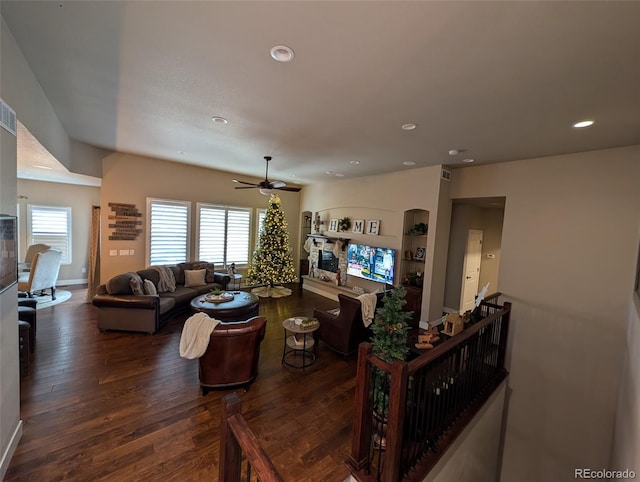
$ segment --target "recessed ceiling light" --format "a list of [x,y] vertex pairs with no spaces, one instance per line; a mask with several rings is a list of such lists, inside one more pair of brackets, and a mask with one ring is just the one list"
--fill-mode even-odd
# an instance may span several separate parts
[[467,163],[472,163],[476,160],[470,158],[466,158],[465,160],[464,158],[462,162]]
[[326,174],[335,174],[335,172],[330,170],[329,171],[325,171]]
[[335,173],[335,176],[338,177],[344,177],[344,174],[340,173]]
[[404,160],[403,165],[408,166],[414,166],[416,163],[412,161],[405,161]]
[[44,165],[35,165],[31,166],[33,167],[46,170],[53,170],[53,167]]
[[401,127],[401,129],[409,131],[409,130],[413,130],[417,128],[417,124],[411,123],[406,123],[408,124],[403,124]]
[[270,54],[273,59],[279,62],[285,63],[290,62],[294,59],[294,54],[293,50],[289,47],[282,45],[278,45],[271,48]]
[[361,162],[356,160],[352,160],[351,159],[350,164],[355,165],[359,165],[360,163]]
[[450,156],[454,156],[457,155],[460,151],[456,149],[452,149],[448,151],[448,153]]
[[180,155],[186,156],[187,154],[187,152],[180,150],[176,152]]
[[212,118],[213,122],[220,124],[227,124],[228,122],[229,121],[225,118],[219,116],[215,116]]
[[294,178],[298,177],[294,174],[290,174],[289,177]]
[[574,123],[573,126],[575,128],[584,128],[592,126],[595,122],[594,120],[584,120]]

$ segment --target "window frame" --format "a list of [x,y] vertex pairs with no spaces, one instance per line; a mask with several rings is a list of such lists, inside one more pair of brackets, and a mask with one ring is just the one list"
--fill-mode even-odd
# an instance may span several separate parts
[[[191,201],[157,198],[146,198],[146,225],[147,231],[146,250],[145,257],[147,266],[168,264],[177,264],[181,262],[187,262],[190,260],[191,248]],[[186,222],[185,257],[184,261],[152,262],[151,257],[152,243],[153,239],[152,230],[152,206],[155,204],[159,205],[185,207],[186,209]]]
[[[27,246],[40,243],[49,245],[53,248],[62,250],[62,254],[61,265],[71,265],[73,261],[72,239],[73,235],[72,214],[72,207],[68,206],[56,206],[40,204],[27,204]],[[44,211],[64,213],[66,217],[65,249],[62,249],[57,245],[49,240],[46,235],[33,233],[33,210],[42,211],[44,216]],[[40,238],[33,238],[35,236]]]
[[[215,203],[197,202],[196,209],[195,249],[198,255],[198,260],[212,262],[223,266],[227,266],[231,263],[235,263],[237,268],[243,268],[248,266],[251,261],[251,230],[253,223],[253,209],[249,207],[224,205]],[[201,253],[201,248],[200,244],[202,236],[201,233],[201,214],[203,209],[208,209],[222,211],[224,212],[224,226],[223,249],[222,260],[214,259],[207,259]],[[229,218],[229,212],[240,212],[248,214],[247,229],[246,262],[230,259],[228,246]]]

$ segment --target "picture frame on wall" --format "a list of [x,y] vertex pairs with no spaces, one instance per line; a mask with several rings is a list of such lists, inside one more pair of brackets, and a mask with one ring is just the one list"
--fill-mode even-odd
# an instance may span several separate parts
[[336,232],[338,231],[338,219],[336,218],[334,219],[330,219],[329,227],[329,231]]
[[367,220],[366,229],[365,234],[372,235],[379,235],[380,221],[381,220]]
[[364,220],[353,220],[352,232],[356,234],[361,234],[364,232],[364,228],[365,222]]

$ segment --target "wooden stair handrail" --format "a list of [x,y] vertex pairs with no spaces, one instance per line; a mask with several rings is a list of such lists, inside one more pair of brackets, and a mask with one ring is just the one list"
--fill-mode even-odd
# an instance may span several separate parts
[[262,449],[256,436],[248,426],[241,412],[242,402],[235,392],[225,396],[222,401],[220,444],[219,482],[241,482],[241,465],[243,453],[258,478],[262,482],[283,482],[282,478],[276,470],[266,452]]

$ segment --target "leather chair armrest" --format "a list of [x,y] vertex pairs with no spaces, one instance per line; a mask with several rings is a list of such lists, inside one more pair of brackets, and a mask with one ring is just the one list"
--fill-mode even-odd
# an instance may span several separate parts
[[37,305],[37,300],[32,298],[23,298],[19,297],[18,302],[18,306],[23,306],[30,307],[35,309]]
[[95,295],[92,301],[93,305],[97,307],[113,307],[139,309],[157,309],[159,306],[159,296],[155,295],[145,295],[141,296],[131,295],[110,295]]
[[214,275],[214,282],[218,283],[222,285],[222,289],[225,290],[231,279],[229,275],[227,273],[215,272]]

